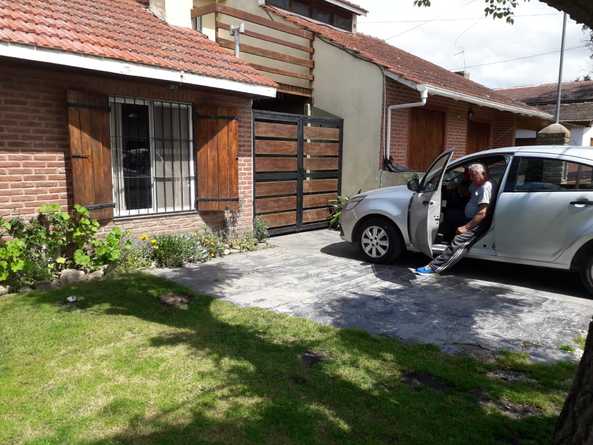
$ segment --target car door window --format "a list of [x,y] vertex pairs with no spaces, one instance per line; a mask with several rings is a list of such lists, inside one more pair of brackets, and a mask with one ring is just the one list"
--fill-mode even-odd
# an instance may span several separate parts
[[543,192],[582,191],[593,191],[593,167],[588,165],[555,159],[523,157],[515,158],[505,191],[508,192]]
[[470,179],[465,177],[465,171],[471,164],[482,164],[486,169],[490,181],[493,182],[496,187],[500,185],[508,164],[508,159],[504,156],[488,156],[490,157],[472,159],[471,161],[454,166],[446,171],[443,182],[445,188],[450,189],[454,189],[466,181]]
[[450,158],[450,156],[441,155],[433,164],[423,178],[421,187],[423,192],[431,192],[436,191],[440,184],[442,177],[443,170],[445,169]]

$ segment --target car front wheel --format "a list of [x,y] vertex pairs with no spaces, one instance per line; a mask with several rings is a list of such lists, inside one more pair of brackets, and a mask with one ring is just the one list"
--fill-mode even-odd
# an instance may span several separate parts
[[358,243],[360,251],[367,261],[375,263],[389,263],[394,261],[402,254],[403,248],[403,242],[399,233],[394,224],[384,219],[378,218],[373,218],[364,222],[358,231]]

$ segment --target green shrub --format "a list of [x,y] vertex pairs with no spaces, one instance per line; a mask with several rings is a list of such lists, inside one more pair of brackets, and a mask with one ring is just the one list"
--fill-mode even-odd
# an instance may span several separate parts
[[128,273],[151,267],[153,265],[152,252],[153,249],[150,243],[143,242],[143,240],[138,240],[126,239],[122,248],[119,260],[113,266],[112,270],[117,273]]
[[206,258],[213,258],[218,257],[223,255],[226,248],[224,239],[220,235],[208,230],[203,230],[205,231],[200,232],[195,235],[197,242],[202,248],[206,254]]
[[246,233],[241,236],[234,238],[228,240],[228,244],[231,249],[240,250],[238,251],[244,252],[255,251],[258,246],[258,239],[254,237],[254,235],[250,233]]
[[111,265],[120,260],[123,234],[119,228],[114,229],[101,238],[97,236],[100,226],[98,222],[90,217],[89,209],[75,204],[71,214],[61,210],[60,205],[43,205],[39,210],[38,216],[26,222],[18,218],[7,221],[0,219],[0,284],[8,284],[17,288],[26,285],[31,285],[39,281],[49,280],[57,276],[62,269],[73,268],[89,271],[96,270],[104,266]]
[[331,202],[330,215],[329,226],[330,224],[330,229],[336,230],[340,230],[341,226],[340,225],[340,221],[342,210],[348,202],[350,198],[343,196],[338,196],[337,199]]
[[204,261],[207,257],[207,252],[200,244],[199,240],[195,235],[185,234],[177,235],[159,235],[155,237],[152,243],[152,257],[158,267],[180,267],[187,263]]
[[256,218],[254,222],[254,232],[253,234],[257,240],[257,241],[262,242],[266,240],[269,236],[268,228],[265,222],[259,218]]

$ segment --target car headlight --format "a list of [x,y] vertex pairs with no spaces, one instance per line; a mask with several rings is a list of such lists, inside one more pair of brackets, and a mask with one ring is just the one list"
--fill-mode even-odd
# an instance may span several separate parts
[[344,209],[348,211],[353,209],[357,206],[365,199],[364,195],[360,196],[356,196],[350,199],[345,206]]

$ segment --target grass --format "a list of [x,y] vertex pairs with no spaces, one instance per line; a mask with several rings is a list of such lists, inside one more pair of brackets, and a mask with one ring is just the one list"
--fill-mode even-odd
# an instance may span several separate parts
[[[261,310],[245,309],[206,297],[196,297],[185,311],[161,305],[157,298],[167,291],[186,292],[170,282],[144,275],[131,275],[49,292],[39,292],[0,298],[0,444],[275,444],[512,444],[547,444],[575,369],[573,364],[536,365],[520,355],[504,354],[496,363],[486,364],[464,357],[445,355],[429,345],[411,345],[353,330],[341,330]],[[320,351],[327,360],[308,368],[299,357],[306,351]],[[69,294],[84,298],[74,310],[62,303]],[[492,377],[493,372],[525,376],[516,380]]]

